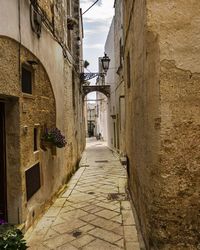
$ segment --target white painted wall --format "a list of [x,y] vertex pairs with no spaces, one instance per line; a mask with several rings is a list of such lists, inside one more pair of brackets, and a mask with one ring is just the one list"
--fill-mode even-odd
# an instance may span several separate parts
[[107,117],[107,131],[108,129],[107,135],[108,141],[107,139],[108,145],[109,147],[113,148],[114,144],[114,129],[113,120],[111,117],[111,115],[115,113],[115,60],[114,41],[114,17],[112,21],[112,22],[108,35],[105,46],[105,51],[111,60],[110,62],[110,66],[105,79],[106,84],[109,84],[111,87],[111,95],[109,99],[108,98]]

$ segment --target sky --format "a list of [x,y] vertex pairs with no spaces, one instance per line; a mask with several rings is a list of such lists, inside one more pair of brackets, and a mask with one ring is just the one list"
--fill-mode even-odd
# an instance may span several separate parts
[[[104,56],[104,48],[106,40],[109,30],[113,15],[114,15],[114,0],[99,0],[99,2],[91,8],[88,12],[83,15],[84,33],[83,55],[83,59],[88,61],[90,64],[88,68],[91,72],[98,72],[98,57]],[[95,0],[80,0],[81,6],[83,12],[95,2]]]

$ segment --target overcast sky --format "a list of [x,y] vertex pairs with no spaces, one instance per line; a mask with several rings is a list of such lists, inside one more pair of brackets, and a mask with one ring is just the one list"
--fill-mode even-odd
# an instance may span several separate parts
[[[113,4],[114,6],[114,0],[99,0],[99,2],[94,6],[85,14],[83,15],[84,29],[84,60],[87,60],[90,64],[88,68],[91,72],[97,72],[98,70],[98,57],[100,57],[104,55],[104,48],[105,42],[107,37],[114,11]],[[83,12],[95,2],[95,0],[80,0],[81,6]]]

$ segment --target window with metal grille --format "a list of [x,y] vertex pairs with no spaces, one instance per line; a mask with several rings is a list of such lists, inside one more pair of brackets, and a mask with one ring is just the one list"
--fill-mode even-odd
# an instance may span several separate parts
[[40,163],[38,163],[36,164],[25,172],[26,183],[26,187],[27,201],[39,190],[41,186],[40,175]]
[[22,66],[22,72],[21,85],[22,91],[23,93],[32,94],[32,73],[31,69],[26,68],[28,67]]

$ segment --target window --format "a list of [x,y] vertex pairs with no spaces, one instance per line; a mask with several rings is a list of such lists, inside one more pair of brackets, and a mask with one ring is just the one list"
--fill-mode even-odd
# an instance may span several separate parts
[[25,172],[26,183],[26,187],[27,201],[39,190],[41,186],[40,175],[40,163],[37,163]]
[[122,62],[123,52],[122,39],[120,39],[119,46],[119,51],[120,49],[119,54],[119,59],[120,65],[118,66],[122,67]]
[[[71,30],[67,29],[67,42],[69,50],[71,51],[72,47],[72,39]],[[67,0],[67,16],[71,16],[71,0]]]
[[30,69],[27,68],[29,67],[22,66],[22,72],[21,85],[22,91],[23,93],[32,94],[32,70]]
[[130,53],[128,52],[126,65],[127,67],[127,87],[130,88],[131,84],[131,79],[130,64]]
[[36,126],[34,129],[34,152],[38,150],[38,129]]

